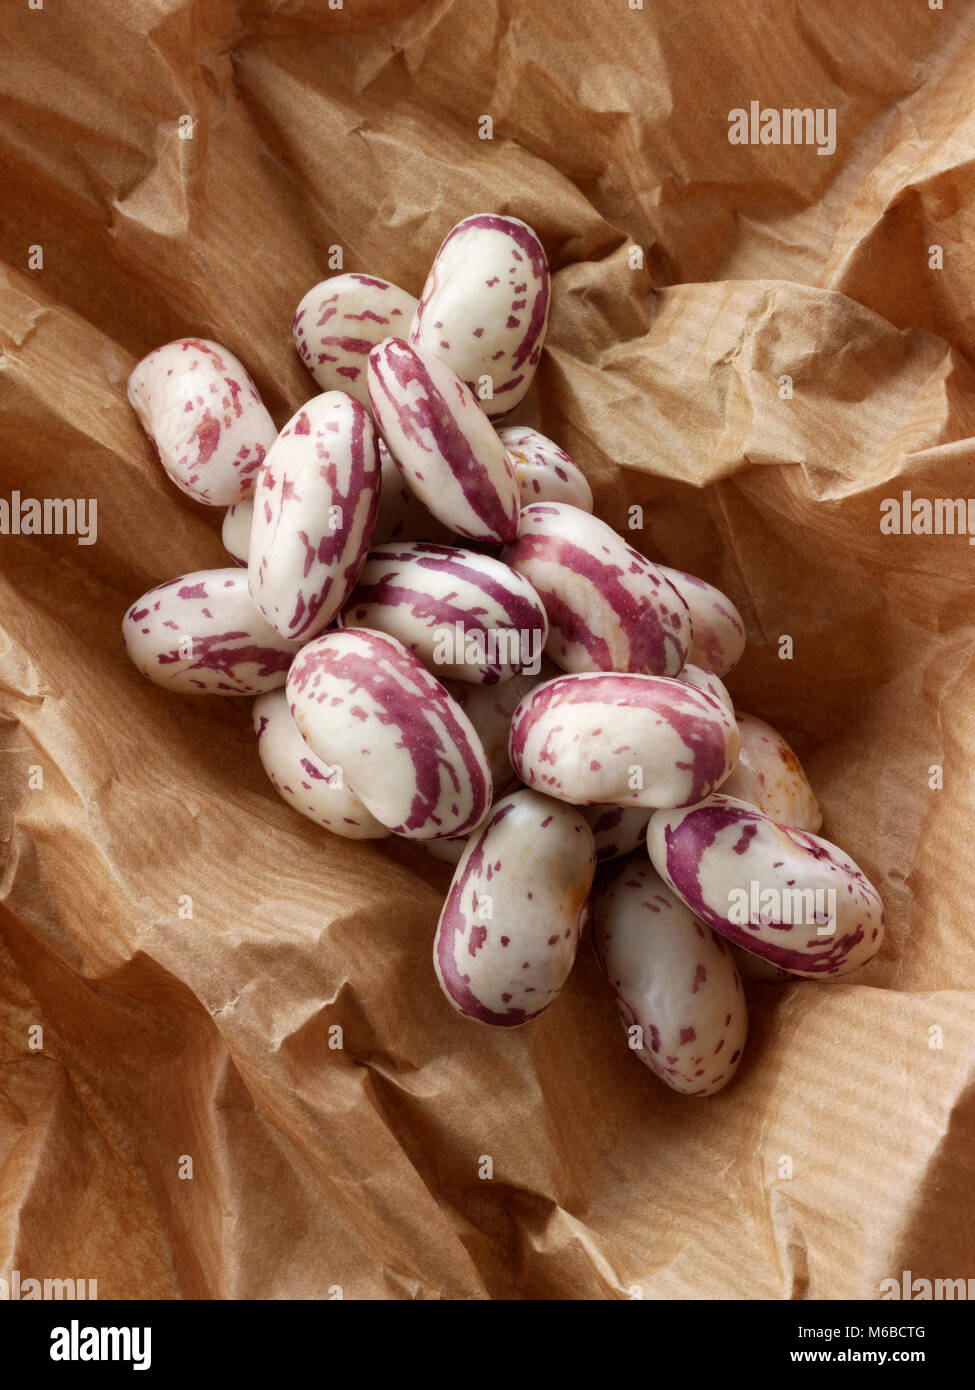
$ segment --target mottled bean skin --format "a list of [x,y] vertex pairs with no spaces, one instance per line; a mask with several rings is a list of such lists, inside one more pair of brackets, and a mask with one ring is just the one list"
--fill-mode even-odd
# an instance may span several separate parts
[[308,640],[331,623],[354,586],[368,549],[378,506],[380,471],[377,436],[365,407],[345,392],[333,391],[313,398],[292,417],[269,451],[258,478],[249,549],[249,583],[254,602],[271,625],[284,636]]
[[282,798],[301,814],[331,832],[350,839],[371,839],[387,837],[390,832],[376,820],[348,787],[343,785],[335,769],[322,762],[304,741],[290,712],[287,697],[282,688],[257,697],[253,707],[253,720],[259,756],[271,782]]
[[381,436],[378,441],[381,467],[381,478],[379,504],[371,544],[378,545],[393,541],[427,540],[437,543],[450,543],[454,538],[453,532],[434,517],[407,485]]
[[710,1096],[723,1088],[736,1073],[747,1036],[747,1012],[742,984],[727,944],[705,924],[701,923],[645,861],[622,865],[595,899],[593,911],[593,937],[598,959],[612,987],[623,1027],[640,1044],[632,1049],[640,1060],[674,1091],[693,1096]]
[[593,510],[593,496],[585,475],[563,450],[538,431],[525,426],[511,426],[499,430],[499,436],[509,452],[518,482],[522,507],[544,501],[565,503],[591,514]]
[[536,503],[522,509],[518,537],[501,558],[531,583],[546,608],[551,632],[546,652],[564,671],[612,671],[675,676],[684,665],[693,630],[686,604],[654,565],[626,544],[625,540],[603,522],[577,508],[559,503]]
[[123,635],[128,654],[139,670],[155,683],[175,692],[229,695],[254,695],[283,686],[291,660],[301,643],[287,640],[274,631],[255,608],[247,589],[247,570],[234,567],[197,572],[176,578],[147,592],[130,607],[123,621]]
[[550,278],[544,250],[534,231],[517,218],[479,213],[463,219],[447,235],[439,249],[422,292],[409,334],[410,343],[441,358],[477,395],[479,378],[490,376],[493,397],[480,401],[480,407],[490,419],[499,419],[512,412],[528,392],[544,343],[550,304]]
[[239,565],[246,568],[248,561],[251,529],[254,509],[253,498],[227,508],[222,524],[222,542],[230,557]]
[[253,494],[257,472],[276,435],[275,426],[244,366],[225,348],[209,340],[187,337],[157,348],[138,363],[128,378],[127,395],[171,480],[187,495],[207,505],[228,506],[244,500]]
[[677,679],[694,687],[711,697],[721,704],[734,716],[735,712],[732,699],[726,687],[718,677],[703,669],[691,664],[686,664],[682,669]]
[[[881,944],[884,930],[883,906],[876,890],[856,864],[835,845],[805,831],[776,823],[754,806],[719,793],[683,810],[661,810],[651,818],[647,839],[649,853],[656,870],[702,920],[732,942],[795,974],[816,978],[844,975],[873,958]],[[835,911],[828,895],[835,890]]]
[[439,921],[434,948],[434,964],[443,992],[457,1011],[480,1022],[503,1027],[517,1026],[540,1014],[554,999],[572,970],[596,862],[589,826],[577,811],[531,791],[519,791],[497,801],[480,832],[472,836],[456,871]]
[[342,767],[343,780],[377,819],[395,834],[420,840],[465,834],[480,822],[491,804],[492,787],[487,759],[474,728],[459,706],[403,645],[389,636],[359,628],[326,633],[304,647],[289,674],[287,689],[290,708],[303,738],[325,764]]
[[418,303],[414,296],[385,280],[357,273],[344,273],[329,278],[314,286],[302,299],[295,313],[292,330],[295,346],[321,391],[341,390],[353,395],[365,408],[370,409],[367,380],[368,355],[376,344],[391,335],[406,336]]
[[[523,697],[533,689],[559,674],[554,664],[543,658],[538,675],[520,674],[501,684],[487,686],[446,679],[443,684],[469,718],[481,741],[489,761],[495,798],[501,797],[521,785],[511,765],[508,755],[508,745],[512,715]],[[423,846],[435,857],[454,864],[458,863],[471,836],[426,841]],[[641,829],[631,848],[644,843],[647,822],[651,813],[640,811]],[[596,811],[619,813],[625,817],[634,814],[617,807],[591,808]],[[583,815],[593,824],[588,808],[582,808]]]
[[452,530],[469,539],[501,543],[513,540],[518,528],[519,488],[507,451],[464,383],[440,359],[416,349],[400,339],[388,338],[369,355],[368,380],[373,412],[385,441],[406,482],[431,513]]
[[728,945],[737,969],[744,985],[755,983],[781,983],[797,977],[748,950],[729,942]]
[[338,618],[339,626],[368,627],[396,637],[438,677],[489,685],[501,683],[539,663],[548,632],[546,614],[530,585],[498,560],[467,549],[423,542],[393,543],[371,548],[355,588]]
[[646,830],[653,811],[642,807],[627,807],[612,804],[588,806],[580,808],[593,833],[598,863],[606,862],[622,857],[645,845]]
[[543,658],[538,675],[522,673],[499,685],[483,686],[446,679],[444,685],[470,719],[481,740],[490,764],[495,795],[497,797],[513,789],[520,781],[509,760],[508,748],[512,717],[521,700],[532,690],[559,674],[554,664]]
[[[551,795],[576,804],[640,806],[653,808],[689,805],[700,800],[725,780],[738,756],[738,734],[730,712],[709,696],[677,680],[631,673],[584,673],[548,681],[522,700],[513,716],[509,747],[510,761],[523,782]],[[643,785],[632,786],[637,768]]]
[[722,793],[757,806],[774,820],[816,834],[822,826],[823,815],[799,760],[785,739],[772,727],[756,717],[739,712],[737,718],[741,743],[739,759],[729,778],[722,786]]
[[744,623],[739,612],[730,599],[714,586],[694,576],[659,564],[660,571],[681,596],[690,611],[693,636],[686,658],[688,662],[719,677],[727,675],[740,660],[745,650],[746,638]]
[[428,840],[421,842],[424,849],[434,858],[454,865],[458,864],[466,849],[470,839],[470,835],[455,837],[448,837]]

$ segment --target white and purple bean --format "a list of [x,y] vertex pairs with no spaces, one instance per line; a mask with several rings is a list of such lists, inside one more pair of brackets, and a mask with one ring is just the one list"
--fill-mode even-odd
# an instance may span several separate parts
[[374,348],[369,357],[368,380],[373,412],[386,444],[411,489],[438,520],[468,539],[503,543],[513,540],[518,531],[519,487],[507,451],[463,381],[434,355],[419,351],[401,339],[389,338]]
[[646,832],[653,810],[641,807],[627,807],[609,804],[580,807],[593,832],[598,863],[607,862],[624,856],[645,845]]
[[501,1027],[518,1026],[535,1017],[552,1003],[571,971],[585,917],[596,862],[590,827],[577,811],[533,791],[522,790],[497,801],[483,826],[472,835],[458,866],[438,924],[434,948],[434,966],[444,994],[457,1011],[480,1022]]
[[753,804],[776,821],[816,834],[822,826],[823,814],[800,762],[792,748],[774,728],[756,717],[738,712],[737,716],[741,745],[738,762],[722,788],[722,794]]
[[366,408],[344,391],[329,391],[312,399],[291,418],[270,450],[259,473],[249,547],[250,592],[258,609],[282,636],[307,640],[321,632],[333,620],[354,586],[369,546],[378,505],[380,470],[377,435]]
[[468,716],[480,738],[490,764],[495,798],[511,790],[520,782],[507,755],[512,718],[519,703],[530,691],[559,674],[553,663],[543,658],[538,675],[522,673],[499,685],[486,686],[451,680],[444,680],[445,687]]
[[739,745],[736,724],[729,711],[705,693],[674,679],[630,673],[594,673],[563,676],[543,684],[523,699],[512,718],[509,753],[513,767],[523,782],[548,794],[576,804],[639,806],[651,808],[686,806],[701,800],[725,781],[737,758]]
[[289,666],[301,643],[286,640],[267,624],[250,599],[246,570],[232,567],[187,574],[151,589],[133,604],[123,619],[123,635],[128,654],[138,669],[154,683],[180,693],[206,693],[224,695],[255,695],[284,685]]
[[381,472],[379,504],[371,544],[378,545],[393,541],[427,540],[439,543],[450,543],[454,536],[453,532],[434,517],[405,482],[402,472],[396,464],[383,439],[378,437]]
[[593,937],[598,959],[613,990],[619,1014],[637,1057],[673,1090],[692,1096],[711,1096],[725,1086],[737,1071],[747,1034],[747,1010],[741,981],[726,941],[698,920],[646,861],[622,865],[595,899],[593,910]]
[[721,680],[710,672],[692,664],[686,664],[678,675],[677,679],[684,683],[693,686],[714,699],[721,704],[733,715],[735,714],[733,702],[729,692]]
[[368,356],[374,346],[389,335],[406,337],[419,301],[413,296],[386,280],[357,273],[344,273],[329,278],[314,286],[302,299],[295,313],[292,328],[295,346],[321,391],[341,390],[353,395],[365,408],[370,409],[367,380]]
[[353,628],[327,633],[304,646],[290,671],[287,684],[289,705],[300,732],[316,756],[331,767],[341,767],[343,780],[379,822],[398,835],[419,840],[465,834],[478,825],[491,805],[492,787],[487,758],[471,722],[444,688],[398,640],[380,633]]
[[719,677],[727,675],[740,660],[745,650],[746,637],[744,623],[739,612],[729,598],[714,586],[694,576],[660,564],[658,569],[680,595],[690,611],[693,635],[686,661]]
[[322,762],[303,739],[290,712],[285,690],[278,689],[257,697],[253,707],[253,721],[260,760],[271,782],[282,798],[301,814],[335,834],[351,839],[373,839],[387,837],[390,832],[376,820],[343,781],[339,770]]
[[799,978],[744,948],[729,942],[728,946],[743,983],[747,985],[755,983],[780,983]]
[[396,637],[438,677],[489,685],[505,682],[525,670],[538,670],[549,629],[544,609],[528,582],[497,559],[467,549],[424,542],[392,543],[371,548],[354,590],[337,619],[340,627],[367,627]]
[[248,563],[250,539],[254,508],[253,498],[230,506],[224,514],[221,534],[224,547],[236,564],[246,568]]
[[500,429],[499,436],[510,454],[519,486],[522,507],[537,501],[562,502],[589,513],[593,512],[593,497],[589,483],[579,468],[561,448],[537,430],[524,426],[513,426]]
[[409,341],[423,351],[439,356],[479,397],[483,378],[490,378],[491,393],[479,403],[490,420],[509,415],[523,399],[531,383],[543,348],[550,306],[550,277],[544,249],[531,227],[514,217],[475,213],[453,227],[440,246],[423,289],[410,330]]
[[650,858],[658,872],[701,919],[732,942],[793,973],[812,978],[841,976],[871,960],[881,945],[884,928],[883,906],[876,890],[856,864],[840,848],[813,834],[776,822],[752,805],[719,793],[685,809],[661,810],[651,818],[647,839]]
[[559,503],[535,503],[521,511],[518,536],[501,558],[530,582],[545,606],[551,629],[546,653],[565,671],[612,671],[671,676],[682,669],[692,637],[691,618],[682,598],[654,564],[635,551],[609,525],[574,506]]
[[180,339],[153,350],[136,365],[128,378],[127,394],[168,475],[180,490],[197,501],[214,506],[230,506],[252,496],[258,471],[278,432],[245,368],[233,354],[215,342],[197,338]]

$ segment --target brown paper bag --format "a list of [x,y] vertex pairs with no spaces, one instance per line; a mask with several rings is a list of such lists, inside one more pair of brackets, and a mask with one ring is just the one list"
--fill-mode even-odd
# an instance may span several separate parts
[[[97,500],[97,543],[66,535],[0,535],[3,865],[0,916],[0,1276],[96,1278],[100,1298],[879,1298],[885,1278],[975,1277],[975,940],[972,929],[975,709],[970,537],[882,532],[883,500],[966,498],[975,491],[975,217],[975,19],[967,8],[888,0],[876,5],[601,0],[347,0],[343,3],[89,3],[10,9],[0,141],[4,201],[0,304],[0,496]],[[884,894],[890,931],[881,956],[847,981],[754,986],[748,1053],[736,1083],[706,1102],[670,1094],[631,1056],[587,940],[563,996],[534,1025],[502,1035],[460,1019],[440,997],[431,962],[432,935],[451,871],[411,843],[343,843],[300,818],[275,796],[254,753],[248,702],[171,696],[143,681],[126,660],[118,629],[125,607],[149,586],[189,570],[226,564],[216,512],[195,506],[167,481],[124,398],[126,374],[148,349],[188,332],[218,339],[246,362],[279,425],[315,390],[289,339],[292,310],[340,246],[345,269],[376,272],[417,294],[442,235],[464,214],[511,211],[538,229],[555,272],[551,330],[535,388],[517,418],[541,426],[585,468],[601,516],[622,529],[641,506],[640,550],[720,584],[743,610],[750,648],[728,682],[738,704],[780,727],[804,759],[835,838]],[[836,146],[731,143],[729,113],[833,110]]]

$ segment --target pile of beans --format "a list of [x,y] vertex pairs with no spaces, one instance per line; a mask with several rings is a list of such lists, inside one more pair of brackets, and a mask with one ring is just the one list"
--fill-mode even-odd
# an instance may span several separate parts
[[131,372],[127,395],[175,485],[200,503],[227,508],[222,535],[234,566],[184,575],[150,590],[127,611],[122,628],[130,658],[147,678],[176,692],[251,696],[258,753],[274,787],[298,812],[344,838],[409,837],[457,864],[435,937],[432,964],[447,1000],[462,1015],[499,1028],[524,1024],[551,1005],[570,973],[587,919],[633,1052],[671,1088],[708,1096],[735,1075],[748,1029],[741,975],[822,978],[847,974],[878,951],[885,921],[879,895],[852,859],[817,834],[823,817],[796,756],[775,729],[736,709],[722,681],[744,653],[744,625],[732,601],[707,582],[648,560],[595,515],[584,474],[556,444],[527,426],[496,427],[525,398],[543,348],[551,302],[548,263],[535,232],[513,217],[475,214],[453,227],[440,247],[419,301],[381,278],[340,273],[311,289],[293,321],[294,343],[320,389],[278,433],[242,363],[215,342],[184,338],[152,351]]

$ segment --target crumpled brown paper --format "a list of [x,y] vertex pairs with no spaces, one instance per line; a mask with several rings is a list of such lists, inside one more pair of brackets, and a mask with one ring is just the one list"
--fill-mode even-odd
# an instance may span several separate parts
[[[0,917],[0,1276],[97,1278],[99,1297],[596,1298],[878,1298],[885,1277],[974,1277],[975,1012],[972,551],[965,536],[883,535],[884,497],[968,498],[975,462],[974,15],[960,5],[727,0],[701,7],[663,0],[634,11],[625,0],[355,0],[269,4],[91,1],[10,10],[0,143],[4,211],[0,301],[0,496],[98,498],[97,544],[63,536],[0,536],[3,865]],[[738,1081],[703,1103],[668,1093],[631,1055],[587,941],[563,997],[534,1025],[508,1033],[466,1023],[441,999],[429,957],[449,870],[413,844],[340,842],[292,813],[267,783],[253,748],[248,701],[172,697],[137,676],[119,639],[122,611],[145,588],[186,571],[225,564],[218,515],[181,497],[161,471],[123,395],[128,370],[151,347],[188,332],[219,339],[247,363],[279,425],[315,390],[289,339],[292,310],[340,244],[346,269],[377,273],[417,294],[442,234],[464,214],[510,211],[539,230],[555,271],[552,323],[536,386],[518,418],[540,425],[586,469],[602,516],[621,528],[643,507],[638,548],[723,586],[746,615],[749,651],[728,682],[739,705],[780,727],[803,757],[835,838],[884,894],[890,931],[881,956],[847,981],[751,988],[751,1037]],[[837,151],[728,143],[728,112],[750,104],[837,109]]]

